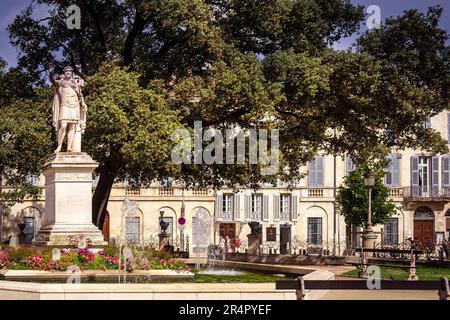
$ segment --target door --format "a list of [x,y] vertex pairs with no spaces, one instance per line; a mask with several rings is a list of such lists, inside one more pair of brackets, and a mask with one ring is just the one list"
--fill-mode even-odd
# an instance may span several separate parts
[[35,235],[35,221],[34,217],[25,217],[24,220],[25,226],[24,230],[25,236],[25,243],[27,244],[31,244],[33,239]]
[[220,224],[219,232],[220,238],[225,238],[223,239],[228,240],[226,243],[228,251],[230,251],[234,252],[235,250],[235,224],[229,223],[223,223],[225,224]]
[[434,242],[434,236],[433,238],[434,232],[434,221],[430,220],[415,220],[414,223],[414,239],[419,246],[422,247]]
[[288,254],[288,248],[290,247],[291,237],[291,226],[289,225],[284,225],[286,226],[281,225],[280,228],[280,253],[283,254]]

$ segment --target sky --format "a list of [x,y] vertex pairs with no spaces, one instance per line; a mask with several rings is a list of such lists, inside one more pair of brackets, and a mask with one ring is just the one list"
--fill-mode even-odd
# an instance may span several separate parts
[[[450,0],[352,0],[352,3],[362,5],[366,8],[371,5],[376,5],[380,7],[382,21],[387,17],[400,15],[404,10],[416,8],[424,13],[429,6],[440,5],[445,9],[441,21],[441,28],[450,30]],[[18,51],[10,44],[7,26],[13,21],[14,17],[30,4],[33,0],[0,0],[0,56],[7,61],[9,66],[16,66]],[[335,43],[333,47],[338,50],[346,50],[354,41],[359,35],[355,34],[350,37],[341,40],[339,43]],[[36,6],[36,16],[41,17],[45,16],[46,10],[44,6]],[[363,22],[361,32],[366,30],[367,26]]]

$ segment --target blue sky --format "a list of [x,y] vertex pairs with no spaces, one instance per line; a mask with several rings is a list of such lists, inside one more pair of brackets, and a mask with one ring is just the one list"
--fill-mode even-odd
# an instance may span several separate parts
[[[400,15],[404,10],[414,8],[419,10],[425,12],[428,7],[439,4],[444,8],[444,13],[441,22],[441,27],[450,31],[450,0],[351,0],[355,4],[361,4],[367,8],[370,5],[378,5],[381,10],[382,21],[387,17]],[[11,46],[6,28],[13,20],[16,15],[33,1],[31,0],[0,0],[0,56],[6,60],[11,67],[16,65],[17,53],[16,49]],[[335,44],[333,48],[340,49],[346,49],[355,39],[357,36],[355,33],[352,37],[346,38]],[[38,7],[37,16],[45,16],[45,7]],[[363,24],[361,31],[364,31],[367,27]]]

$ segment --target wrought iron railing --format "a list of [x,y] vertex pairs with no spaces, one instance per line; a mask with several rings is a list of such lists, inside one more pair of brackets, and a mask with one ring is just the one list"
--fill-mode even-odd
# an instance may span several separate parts
[[440,187],[436,186],[427,188],[424,188],[420,186],[409,186],[403,188],[403,198],[422,199],[437,199],[435,200],[446,198],[446,199],[450,198],[450,187]]

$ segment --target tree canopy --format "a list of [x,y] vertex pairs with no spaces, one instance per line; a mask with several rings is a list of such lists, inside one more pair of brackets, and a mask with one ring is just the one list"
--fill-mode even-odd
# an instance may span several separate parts
[[[437,26],[443,9],[431,7],[426,14],[411,10],[399,17],[387,19],[381,29],[368,31],[359,38],[355,50],[338,52],[330,48],[332,43],[357,31],[364,18],[363,7],[352,5],[349,0],[146,0],[119,1],[64,0],[36,0],[9,25],[11,43],[19,49],[18,69],[7,72],[8,77],[17,78],[10,72],[20,72],[33,92],[46,85],[46,69],[50,63],[60,68],[69,63],[87,82],[85,93],[88,106],[88,124],[83,148],[101,163],[96,173],[101,176],[93,197],[94,221],[100,225],[113,182],[126,180],[137,185],[158,177],[172,176],[191,185],[220,187],[224,185],[257,187],[264,182],[276,183],[278,177],[289,182],[300,177],[300,169],[319,150],[336,154],[350,154],[356,162],[384,158],[391,148],[416,148],[435,153],[447,153],[447,145],[437,131],[421,126],[426,119],[448,108],[449,59],[448,34]],[[275,128],[280,130],[281,169],[278,176],[263,176],[258,165],[249,164],[229,165],[210,164],[174,166],[169,160],[171,144],[170,131],[182,127],[192,129],[194,121],[202,121],[204,128],[240,127],[244,129]],[[67,29],[66,8],[74,3],[81,8],[81,29]],[[49,109],[39,107],[46,99],[33,97],[27,107],[44,118],[51,116]],[[36,144],[20,152],[50,153],[52,149]],[[32,15],[37,6],[48,8],[48,16],[38,20]],[[36,128],[50,140],[51,122],[47,120],[45,130]],[[11,108],[17,101],[6,101],[0,108]],[[29,93],[10,94],[20,99]],[[37,168],[40,162],[35,159],[33,165]]]

